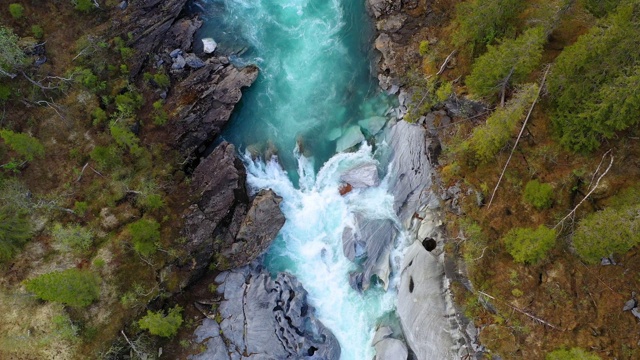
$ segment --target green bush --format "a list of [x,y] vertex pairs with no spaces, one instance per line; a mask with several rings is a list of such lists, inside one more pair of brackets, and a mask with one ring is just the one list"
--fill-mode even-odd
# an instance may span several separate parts
[[115,99],[115,104],[118,111],[125,116],[130,116],[134,114],[143,104],[143,100],[142,95],[135,91],[129,91],[125,93],[117,95]]
[[590,353],[580,348],[573,348],[569,349],[559,349],[547,354],[544,360],[602,360],[599,356]]
[[163,107],[163,102],[162,100],[158,100],[153,103],[154,115],[153,120],[154,118],[154,124],[160,126],[165,124],[168,120],[168,116],[164,110]]
[[150,331],[148,332],[154,335],[165,337],[171,337],[175,335],[182,324],[183,320],[181,313],[183,309],[178,305],[169,310],[166,316],[161,312],[157,312],[147,311],[147,315],[140,319],[138,323],[141,329]]
[[532,180],[527,183],[525,187],[524,194],[524,200],[532,205],[539,210],[546,209],[552,206],[553,202],[553,187],[549,184],[541,183],[537,180]]
[[118,147],[113,145],[108,147],[100,146],[96,146],[90,153],[91,159],[95,161],[101,169],[107,170],[114,169],[118,167],[122,164],[121,153]]
[[26,289],[34,294],[39,298],[43,300],[57,302],[75,307],[86,307],[99,298],[100,288],[100,278],[91,272],[74,268],[62,271],[47,273],[25,282]]
[[1,84],[0,85],[0,102],[3,102],[9,99],[11,96],[13,92],[11,87],[9,85]]
[[621,0],[582,0],[583,7],[592,14],[597,17],[602,17],[614,11],[621,2]]
[[553,110],[551,120],[562,145],[574,151],[585,153],[598,149],[602,140],[614,137],[617,133],[640,123],[640,93],[629,89],[637,89],[640,85],[640,55],[636,39],[640,38],[640,3],[630,2],[619,6],[615,12],[600,21],[572,45],[564,49],[557,58],[548,79],[547,86],[552,102]]
[[424,57],[428,53],[429,49],[429,42],[427,41],[421,41],[419,45],[419,54]]
[[160,225],[154,220],[141,219],[131,224],[128,227],[135,251],[144,256],[149,256],[154,254],[157,249],[156,242],[160,241]]
[[602,257],[606,257],[612,254],[624,254],[636,245],[640,243],[640,215],[639,217],[640,205],[636,205],[630,206],[626,206],[619,209],[608,208],[591,214],[580,221],[573,237],[573,244],[578,255],[587,263],[595,264],[599,262]]
[[80,83],[85,87],[93,92],[98,92],[106,89],[106,81],[102,81],[89,69],[79,67],[74,69],[74,73],[73,75],[76,81]]
[[503,41],[497,46],[488,45],[488,51],[477,59],[472,66],[472,71],[465,81],[470,91],[476,96],[490,98],[500,93],[504,82],[517,84],[522,82],[539,65],[542,55],[543,46],[546,42],[546,32],[542,26],[529,29],[516,39]]
[[95,126],[99,125],[107,121],[107,114],[102,108],[98,107],[97,107],[92,111],[91,115],[93,120],[92,123]]
[[9,11],[11,15],[14,19],[21,19],[24,15],[24,8],[21,4],[17,3],[13,3],[9,5]]
[[38,39],[42,39],[44,36],[44,32],[43,28],[39,25],[35,24],[37,25],[32,25],[31,29],[32,35],[33,33],[34,38]]
[[0,262],[6,261],[12,258],[19,250],[31,237],[31,225],[26,217],[22,215],[17,211],[8,207],[4,206],[0,208]]
[[81,217],[85,215],[88,209],[88,203],[83,201],[83,202],[76,201],[74,205],[74,213],[75,211],[76,215],[81,216]]
[[516,228],[509,231],[503,239],[507,250],[517,263],[534,264],[545,258],[548,251],[555,245],[556,233],[554,229],[550,229],[541,224],[537,229],[523,228]]
[[0,131],[0,136],[4,141],[6,145],[7,145],[21,157],[28,161],[32,161],[35,157],[40,158],[44,157],[45,150],[43,145],[35,138],[27,134],[14,132],[9,130],[4,129]]
[[130,152],[135,155],[140,154],[141,150],[139,146],[139,140],[137,136],[127,128],[117,123],[112,123],[109,128],[111,135],[117,144],[122,148],[129,149]]
[[457,46],[462,46],[467,45],[473,54],[478,54],[482,53],[487,45],[493,43],[495,39],[503,38],[515,32],[515,23],[520,12],[524,10],[527,2],[524,0],[470,0],[459,3],[456,8],[455,22],[458,24],[458,29],[454,34],[453,42]]
[[169,87],[170,85],[170,80],[168,76],[162,73],[157,73],[153,75],[153,80],[158,87],[165,89]]
[[86,251],[92,247],[94,234],[91,230],[76,224],[64,226],[58,223],[54,225],[52,232],[52,236],[54,240],[64,246],[64,247],[78,251]]

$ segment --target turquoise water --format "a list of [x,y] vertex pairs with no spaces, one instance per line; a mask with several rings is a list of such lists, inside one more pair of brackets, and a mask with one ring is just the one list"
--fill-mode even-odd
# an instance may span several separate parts
[[364,8],[364,0],[208,0],[206,21],[198,37],[213,37],[219,44],[219,53],[232,54],[231,59],[239,64],[253,63],[259,66],[260,74],[256,83],[244,93],[244,97],[222,137],[239,146],[242,151],[247,148],[263,152],[269,148],[277,149],[280,162],[294,181],[297,177],[294,150],[298,142],[303,153],[312,158],[316,172],[335,152],[336,144],[332,136],[363,119],[382,114],[388,109],[390,100],[379,94],[376,81],[371,75],[370,68],[372,26]]
[[[345,196],[338,193],[340,175],[351,168],[372,163],[379,165],[382,174],[384,165],[379,164],[373,147],[365,144],[356,152],[336,154],[336,140],[363,119],[384,115],[391,105],[391,100],[379,93],[376,80],[370,74],[371,24],[364,8],[364,0],[209,0],[206,9],[205,24],[198,37],[213,37],[218,43],[220,52],[230,55],[235,64],[257,64],[261,71],[257,82],[246,92],[222,138],[236,144],[245,157],[249,186],[253,191],[269,187],[284,198],[281,207],[287,220],[267,255],[265,264],[271,272],[288,271],[295,275],[308,291],[311,305],[316,308],[319,319],[336,335],[342,350],[341,359],[354,360],[371,359],[374,355],[371,341],[377,322],[394,309],[396,279],[392,277],[388,292],[376,286],[361,295],[348,285],[349,272],[357,268],[343,256],[341,239],[344,228],[354,223],[355,214],[373,219],[396,219],[393,209],[393,198],[388,192],[385,180],[376,188],[357,189]],[[251,155],[271,153],[271,148],[278,152],[278,158],[263,160]],[[394,264],[401,258],[401,249],[395,248]]]

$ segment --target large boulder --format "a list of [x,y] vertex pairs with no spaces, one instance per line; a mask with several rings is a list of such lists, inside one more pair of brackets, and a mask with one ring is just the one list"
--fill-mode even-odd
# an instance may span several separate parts
[[282,198],[278,196],[271,190],[262,190],[253,200],[241,224],[232,246],[222,254],[235,266],[243,266],[248,264],[260,255],[266,251],[284,224],[285,218],[279,206]]
[[378,185],[380,181],[379,179],[377,165],[374,163],[370,163],[368,164],[363,164],[348,170],[343,173],[340,177],[340,181],[350,184],[354,188],[360,188],[373,187]]
[[[215,280],[219,283],[218,290],[224,297],[218,309],[222,319],[219,328],[208,321],[196,330],[196,340],[209,338],[205,352],[190,359],[196,360],[201,359],[210,359],[204,354],[217,354],[225,351],[233,359],[322,359],[331,360],[340,358],[340,347],[334,335],[315,317],[313,308],[307,303],[307,293],[295,277],[287,273],[279,273],[275,279],[267,272],[256,267],[245,267],[220,274]],[[219,336],[224,342],[217,341]],[[212,350],[209,346],[217,347]]]
[[365,138],[362,132],[358,126],[352,126],[348,128],[338,140],[336,146],[336,152],[342,152],[347,150],[361,143]]

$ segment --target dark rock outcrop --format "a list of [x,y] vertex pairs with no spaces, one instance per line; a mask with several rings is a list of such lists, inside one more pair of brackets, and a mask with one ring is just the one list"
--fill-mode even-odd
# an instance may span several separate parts
[[245,267],[220,274],[216,280],[219,284],[218,292],[224,294],[224,299],[218,308],[222,319],[219,328],[208,320],[196,331],[197,340],[201,343],[208,338],[206,352],[189,358],[193,360],[210,359],[216,354],[216,359],[322,359],[330,360],[340,358],[340,347],[334,336],[314,315],[314,310],[307,302],[307,293],[295,277],[287,273],[279,273],[275,279],[271,278],[270,274],[255,267]]
[[285,218],[279,207],[282,198],[278,197],[272,190],[262,190],[253,200],[241,224],[234,241],[233,246],[222,254],[227,258],[236,266],[242,266],[247,265],[258,256],[265,252],[284,224]]
[[172,133],[175,134],[175,142],[185,157],[193,156],[193,152],[204,152],[203,146],[209,142],[218,135],[230,117],[235,105],[239,102],[242,96],[241,88],[250,86],[258,76],[258,69],[254,65],[239,69],[230,64],[225,57],[209,59],[203,67],[193,71],[190,75],[175,86],[173,90],[174,95],[168,100],[168,108],[175,109]]

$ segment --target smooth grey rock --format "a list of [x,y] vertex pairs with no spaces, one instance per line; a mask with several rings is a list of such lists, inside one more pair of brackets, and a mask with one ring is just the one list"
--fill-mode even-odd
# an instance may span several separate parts
[[378,185],[380,181],[379,179],[377,166],[373,163],[368,164],[364,164],[348,170],[343,173],[340,177],[340,181],[350,184],[354,188],[360,188],[373,187]]
[[214,40],[213,38],[203,38],[202,40],[204,53],[209,54],[213,53],[216,49],[217,48],[217,44]]
[[226,273],[216,278],[223,282],[218,286],[224,288],[224,299],[219,308],[220,314],[223,318],[220,328],[221,332],[232,358],[236,358],[234,354],[248,354],[242,359],[324,359],[329,360],[338,359],[340,355],[340,347],[332,333],[320,322],[315,318],[314,310],[307,302],[307,293],[294,276],[280,272],[274,280],[268,272],[252,267],[244,267]]
[[640,319],[640,310],[639,312],[638,308],[633,308],[631,311],[631,312],[636,318]]
[[181,49],[179,48],[175,48],[177,49],[172,50],[169,54],[171,58],[176,58],[183,53]]
[[457,357],[450,350],[454,341],[448,331],[450,327],[447,320],[447,311],[443,293],[444,269],[442,263],[437,257],[426,251],[420,242],[416,241],[406,250],[401,271],[401,279],[398,294],[397,312],[406,338],[407,343],[418,359],[453,359]]
[[174,58],[173,63],[171,69],[176,70],[182,70],[186,65],[186,61],[182,55],[178,55]]
[[382,129],[385,125],[388,120],[386,117],[379,116],[375,116],[367,119],[358,121],[358,125],[367,133],[372,136],[378,134]]
[[385,338],[374,345],[376,351],[375,360],[408,360],[408,350],[406,344],[402,341],[397,339],[391,338]]
[[214,320],[205,318],[200,326],[196,330],[194,334],[196,343],[203,345],[206,349],[205,351],[197,355],[192,355],[187,358],[189,360],[230,360],[227,348],[220,334],[220,327]]
[[128,2],[126,1],[127,0],[120,2],[118,6],[119,9],[121,10],[125,10],[128,6]]
[[389,188],[394,196],[394,209],[405,226],[421,203],[427,203],[430,196],[430,192],[432,168],[430,163],[431,158],[435,157],[433,141],[428,137],[427,130],[421,126],[400,121],[391,128],[387,140],[393,153],[391,154],[392,168],[390,172],[395,175],[391,180]]
[[361,143],[365,138],[358,126],[351,126],[346,130],[337,142],[336,147],[336,152],[342,152],[351,148]]
[[204,67],[205,65],[204,61],[199,58],[194,54],[187,54],[185,58],[185,61],[188,66],[194,69],[198,69]]
[[391,328],[387,326],[382,326],[376,330],[374,337],[372,341],[372,345],[374,346],[379,342],[386,338],[390,337],[394,334]]

